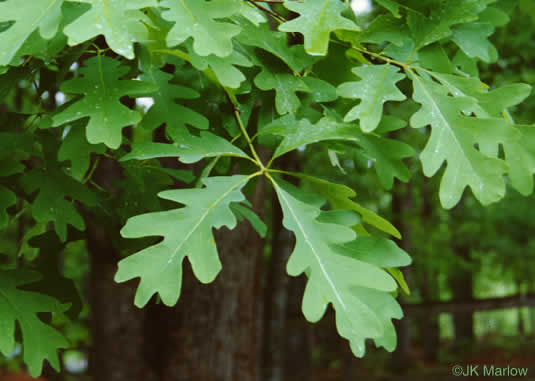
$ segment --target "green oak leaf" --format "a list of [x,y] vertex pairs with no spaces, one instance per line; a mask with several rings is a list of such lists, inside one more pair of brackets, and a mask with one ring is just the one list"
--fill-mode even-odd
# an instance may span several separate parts
[[216,19],[220,19],[232,16],[241,11],[242,5],[240,0],[214,0],[210,1],[202,0],[183,0],[179,1],[169,0],[162,0],[161,6],[169,9],[161,13],[164,19],[175,23],[167,37],[167,42],[170,47],[178,45],[185,41],[191,36],[193,39],[193,48],[196,53],[202,56],[206,56],[213,54],[220,57],[224,57],[230,55],[233,49],[232,44],[232,38],[240,33],[241,28],[237,25],[228,22],[216,21]]
[[230,206],[231,209],[238,219],[240,223],[244,218],[248,220],[252,226],[262,238],[265,238],[267,233],[267,226],[260,218],[257,214],[250,209],[240,203],[231,203]]
[[276,109],[279,114],[295,113],[301,104],[296,92],[310,92],[309,88],[301,77],[297,77],[288,73],[273,72],[265,68],[255,77],[254,81],[255,85],[260,89],[265,91],[275,89],[275,105]]
[[383,14],[376,17],[368,27],[360,33],[355,34],[358,41],[376,43],[380,44],[387,41],[401,47],[409,37],[409,32],[405,24],[398,18],[390,14]]
[[[499,144],[502,143],[505,156],[505,160],[509,167],[508,173],[513,187],[525,196],[533,191],[533,173],[535,173],[535,153],[533,146],[535,136],[533,127],[525,125],[515,125],[508,123],[505,119],[488,119],[488,126],[478,134],[480,150],[488,156],[498,157],[499,151]],[[470,97],[478,101],[472,110],[479,118],[488,118],[501,116],[502,112],[508,108],[517,105],[530,95],[532,87],[525,84],[511,84],[489,91],[485,90],[478,78],[469,78],[439,73],[432,74],[454,95],[460,97]]]
[[488,91],[479,79],[440,73],[433,73],[433,76],[439,80],[454,96],[464,96],[473,98],[478,102],[473,111],[478,117],[500,116],[504,110],[520,103],[530,95],[532,87],[526,84],[510,84]]
[[115,282],[123,282],[137,277],[141,278],[135,298],[135,305],[142,308],[155,293],[159,294],[163,303],[169,306],[176,304],[180,295],[182,271],[182,262],[187,255],[194,273],[202,283],[208,283],[213,281],[221,269],[221,265],[211,229],[226,226],[232,230],[238,222],[229,207],[229,203],[243,201],[246,197],[240,192],[250,178],[243,175],[229,176],[205,178],[203,182],[206,187],[202,188],[171,190],[160,192],[159,197],[186,205],[185,207],[166,211],[142,214],[129,219],[121,231],[121,235],[126,238],[135,238],[151,236],[164,236],[163,241],[140,251],[120,261],[118,271],[115,277]]
[[407,18],[407,23],[416,42],[416,49],[418,49],[452,35],[452,28],[454,25],[466,23],[476,20],[479,13],[485,9],[487,4],[487,0],[453,0],[449,1],[441,2],[433,9],[428,17],[423,16],[421,13],[409,12]]
[[[380,341],[393,330],[391,318],[402,318],[402,310],[390,293],[398,288],[395,280],[384,270],[370,263],[344,255],[340,255],[332,246],[337,245],[337,249],[343,248],[343,244],[353,241],[356,237],[355,232],[343,223],[322,222],[320,216],[321,211],[318,206],[306,203],[296,197],[291,185],[279,180],[273,182],[283,213],[283,226],[296,235],[296,244],[287,264],[287,273],[292,276],[298,276],[306,271],[308,278],[301,308],[308,321],[315,322],[321,318],[330,302],[336,312],[336,323],[339,334],[350,341],[352,351],[356,356],[363,357],[365,349],[364,340],[369,337]],[[395,346],[388,339],[385,347],[391,351]],[[352,224],[357,221],[347,221]]]
[[[97,204],[95,195],[92,191],[71,177],[66,175],[58,168],[48,168],[47,170],[35,168],[23,175],[22,184],[27,193],[32,193],[38,189],[40,190],[32,205],[32,215],[37,222],[54,222],[55,229],[60,239],[64,242],[67,237],[67,223],[82,231],[85,230],[85,225],[84,220],[77,210],[73,200],[77,200],[88,206],[94,206]],[[68,196],[71,200],[64,198]]]
[[506,163],[509,165],[508,173],[512,186],[526,197],[533,192],[533,174],[535,174],[535,145],[535,127],[527,125],[513,125],[502,119],[488,119],[487,126],[478,133],[478,140],[482,148],[493,157],[497,157],[499,152],[499,144],[502,144]]
[[497,61],[497,53],[495,47],[489,42],[488,38],[494,31],[494,27],[488,23],[471,23],[461,25],[454,28],[452,39],[465,53],[468,57],[472,58],[476,57],[488,63]]
[[484,131],[490,121],[480,118],[475,118],[467,116],[463,113],[474,109],[477,105],[476,99],[468,97],[449,97],[447,88],[431,80],[418,76],[413,76],[414,92],[413,96],[414,100],[423,106],[411,118],[411,126],[417,129],[431,124],[431,135],[427,144],[420,156],[424,173],[428,177],[432,176],[439,170],[443,163],[447,161],[447,166],[442,179],[439,193],[441,204],[448,209],[453,207],[460,199],[465,187],[469,186],[478,200],[485,205],[496,201],[503,197],[505,190],[503,175],[507,169],[506,164],[497,158],[487,156],[473,146],[478,144],[477,131]]
[[348,122],[359,119],[361,128],[365,132],[373,131],[379,124],[381,120],[383,111],[383,104],[390,100],[401,101],[406,99],[405,95],[396,87],[396,83],[405,78],[404,74],[399,73],[399,68],[387,64],[385,65],[377,65],[358,67],[352,69],[353,73],[362,79],[357,82],[348,82],[341,84],[338,88],[338,95],[346,98],[361,99],[360,103],[352,108],[345,116],[344,121]]
[[351,199],[357,195],[354,190],[344,185],[334,183],[315,177],[299,173],[282,171],[285,173],[301,178],[310,184],[317,193],[327,199],[334,209],[352,210],[358,213],[361,217],[363,222],[368,224],[396,238],[401,239],[401,234],[390,222],[376,214],[370,210],[365,208]]
[[144,72],[140,77],[141,80],[155,85],[159,88],[152,96],[154,102],[144,116],[138,127],[151,131],[165,123],[169,126],[174,126],[181,129],[186,130],[186,125],[205,130],[209,128],[209,123],[208,119],[199,113],[178,103],[177,100],[182,99],[195,99],[200,97],[199,93],[194,90],[187,87],[170,83],[174,76],[159,69],[156,66],[142,61],[142,68]]
[[104,36],[109,47],[116,53],[129,59],[134,59],[133,43],[147,40],[148,36],[148,32],[144,23],[150,24],[150,20],[146,16],[140,9],[150,7],[154,7],[158,5],[156,0],[69,0],[80,3],[86,3],[91,5],[90,9],[64,28],[64,32],[68,37],[68,44],[72,46],[76,45],[100,35]]
[[257,26],[261,24],[266,22],[267,20],[266,18],[261,11],[252,4],[248,2],[242,2],[241,5],[240,14],[252,23]]
[[179,160],[184,163],[194,163],[206,157],[225,156],[231,156],[245,158],[250,158],[247,154],[224,139],[209,132],[203,131],[199,137],[188,135],[181,136],[180,139],[176,139],[174,143],[170,144],[164,143],[146,142],[132,143],[132,151],[121,158],[120,161],[125,161],[134,159],[139,160],[145,160],[154,158],[169,157],[179,157]]
[[12,270],[10,271],[0,271],[0,352],[7,356],[11,354],[15,347],[15,327],[17,321],[22,331],[23,358],[28,367],[30,373],[34,378],[39,376],[45,359],[49,361],[53,368],[59,371],[59,360],[57,350],[68,347],[68,343],[64,336],[54,329],[40,320],[37,313],[64,312],[68,306],[62,305],[57,299],[40,293],[23,290],[18,287],[38,281],[42,277],[38,273],[25,270]]
[[240,24],[242,31],[237,37],[238,41],[246,45],[253,46],[264,50],[274,55],[286,63],[291,70],[295,72],[300,72],[306,67],[313,63],[313,59],[306,53],[302,45],[298,44],[292,46],[288,46],[288,35],[285,33],[271,30],[267,23],[256,26],[249,22],[241,20]]
[[290,1],[287,0],[282,4],[288,9],[301,15],[297,18],[283,23],[279,26],[279,30],[285,32],[296,32],[301,33],[304,37],[304,46],[307,53],[311,55],[327,55],[330,33],[337,30],[350,30],[357,31],[361,29],[351,20],[342,16],[341,13],[348,8],[347,4],[340,1],[318,0],[306,0],[302,2]]
[[534,23],[535,23],[535,3],[534,3],[530,0],[519,0],[518,5],[522,11],[526,14],[530,16]]
[[528,196],[533,192],[534,186],[533,176],[535,173],[535,127],[530,125],[517,125],[507,127],[514,128],[519,131],[521,136],[517,139],[511,140],[504,143],[505,159],[509,166],[508,174],[511,180],[512,186],[524,196]]
[[[393,139],[389,139],[373,134],[360,134],[358,145],[362,147],[362,151],[363,155],[373,162],[375,168],[381,184],[386,189],[391,189],[394,182],[394,178],[397,178],[404,182],[409,181],[410,171],[402,161],[402,159],[413,156],[415,151],[411,146],[401,141]],[[378,129],[387,129],[392,128],[396,130],[405,126],[405,122],[399,119],[389,116],[384,116],[378,128]]]
[[121,67],[119,61],[108,57],[99,55],[88,59],[80,72],[83,76],[72,79],[63,83],[60,88],[65,93],[80,94],[84,96],[68,105],[68,107],[52,117],[52,126],[59,126],[82,118],[89,117],[89,121],[86,128],[87,141],[92,144],[103,143],[110,148],[115,149],[121,145],[121,132],[122,128],[140,121],[141,115],[120,103],[120,98],[126,95],[133,96],[137,95],[141,96],[159,90],[154,84],[132,80],[117,80],[128,72],[128,67]]
[[9,64],[16,54],[19,49],[33,32],[38,29],[41,36],[45,39],[49,40],[55,36],[62,18],[61,9],[63,0],[37,0],[27,1],[9,0],[0,2],[0,23],[9,22],[15,22],[8,29],[0,33],[0,66]]
[[16,204],[17,198],[15,194],[4,186],[0,186],[0,231],[8,226],[9,217],[7,212],[7,208]]
[[297,120],[293,114],[289,114],[282,117],[262,128],[260,134],[271,134],[285,137],[277,148],[273,155],[274,159],[303,145],[309,144],[326,140],[341,140],[358,141],[359,139],[355,126],[339,122],[330,117],[322,117],[316,124],[312,124],[308,119],[303,119]]
[[61,144],[61,146],[58,152],[58,161],[71,161],[70,173],[77,181],[82,181],[90,165],[92,152],[99,154],[103,154],[106,150],[105,146],[101,144],[95,145],[88,143],[86,138],[84,129],[78,125],[70,129]]
[[236,89],[240,87],[241,83],[247,79],[242,72],[234,66],[250,67],[253,66],[252,62],[245,56],[235,50],[233,50],[231,54],[225,57],[220,57],[212,54],[204,57],[196,54],[194,52],[190,52],[191,64],[197,69],[201,71],[206,69],[209,67],[213,70],[219,82],[225,87]]
[[306,76],[302,78],[304,82],[310,91],[310,96],[313,102],[317,103],[326,102],[332,102],[338,98],[336,88],[328,82],[319,78],[314,77],[310,76]]
[[377,3],[389,11],[394,17],[399,18],[401,17],[399,10],[401,6],[398,2],[391,0],[375,0]]
[[[83,307],[83,303],[74,281],[64,276],[61,269],[61,264],[63,260],[61,255],[66,245],[65,243],[60,241],[58,237],[54,231],[49,230],[41,234],[32,237],[27,241],[31,247],[39,249],[39,256],[36,270],[42,275],[41,279],[25,287],[26,290],[38,292],[54,297],[64,304],[68,304],[69,308],[64,313],[73,320],[78,317]],[[78,236],[72,236],[69,232],[69,241],[84,238],[81,231]]]

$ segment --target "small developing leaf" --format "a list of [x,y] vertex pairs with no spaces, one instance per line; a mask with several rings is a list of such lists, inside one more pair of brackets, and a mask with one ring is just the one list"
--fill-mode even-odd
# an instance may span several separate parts
[[259,216],[250,209],[243,205],[239,203],[233,203],[229,206],[240,222],[244,217],[250,222],[252,226],[262,238],[265,238],[267,233],[267,227],[265,223],[261,220]]
[[361,99],[361,103],[351,109],[345,116],[344,121],[348,122],[359,119],[362,130],[366,132],[373,131],[378,125],[381,120],[383,109],[383,104],[390,100],[401,101],[406,99],[405,95],[394,85],[406,76],[399,73],[399,68],[387,64],[385,65],[377,65],[352,68],[353,73],[362,79],[357,82],[349,82],[341,84],[338,88],[338,95],[348,98]]

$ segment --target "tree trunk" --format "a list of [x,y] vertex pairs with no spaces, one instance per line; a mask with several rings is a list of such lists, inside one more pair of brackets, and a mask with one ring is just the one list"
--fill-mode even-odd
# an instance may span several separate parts
[[286,317],[287,321],[285,339],[285,370],[283,380],[287,381],[300,380],[314,381],[313,365],[312,363],[311,352],[313,345],[313,327],[306,320],[301,309],[301,305],[307,279],[304,274],[299,277],[290,279],[288,287],[287,313]]
[[263,335],[264,348],[263,359],[263,381],[284,381],[287,330],[286,321],[288,298],[288,285],[289,277],[286,272],[286,264],[292,249],[293,243],[292,234],[282,226],[282,212],[275,192],[273,192],[272,203],[272,237],[271,254],[266,276],[265,301],[264,313],[265,319],[265,325]]
[[[189,264],[184,266],[182,292],[177,306],[167,311],[168,330],[167,337],[165,365],[162,381],[236,381],[255,381],[260,379],[260,333],[261,313],[259,300],[262,296],[262,276],[263,244],[262,240],[248,222],[242,220],[233,231],[223,228],[215,232],[215,239],[223,267],[221,272],[213,283],[204,285],[194,278]],[[263,178],[257,186],[252,202],[257,212],[261,209],[263,198]]]
[[[294,234],[285,229],[282,224],[283,214],[276,193],[273,191],[272,204],[272,247],[268,270],[266,276],[265,301],[265,313],[263,371],[263,381],[288,381],[301,377],[308,380],[312,380],[311,353],[311,329],[301,312],[301,302],[306,280],[301,277],[297,279],[293,279],[288,276],[286,270],[286,264],[295,244]],[[286,159],[282,164],[281,169],[295,172],[299,171],[299,162],[295,151],[288,154]],[[297,186],[298,182],[296,178],[290,177],[285,179]]]
[[87,247],[90,255],[89,298],[91,309],[91,323],[92,345],[89,357],[89,372],[94,380],[123,381],[145,380],[150,381],[155,380],[155,376],[152,370],[145,360],[144,345],[144,330],[145,310],[139,310],[133,303],[136,287],[135,281],[119,284],[112,281],[116,272],[119,255],[112,245],[112,239],[105,228],[90,218],[86,218]]

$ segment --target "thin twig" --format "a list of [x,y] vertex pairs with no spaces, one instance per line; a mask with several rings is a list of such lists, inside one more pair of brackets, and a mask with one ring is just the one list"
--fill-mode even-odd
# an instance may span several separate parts
[[261,10],[269,14],[276,19],[281,22],[285,22],[287,21],[286,19],[270,9],[264,7],[258,4],[257,3],[255,0],[248,0],[249,3]]

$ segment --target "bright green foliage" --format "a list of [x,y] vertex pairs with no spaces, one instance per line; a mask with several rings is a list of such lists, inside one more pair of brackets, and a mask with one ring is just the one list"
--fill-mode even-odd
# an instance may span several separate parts
[[389,11],[397,18],[400,18],[401,16],[399,12],[400,8],[400,6],[398,2],[391,0],[375,0],[378,4],[382,6]]
[[466,24],[455,28],[452,40],[456,42],[459,47],[464,51],[467,56],[472,58],[476,57],[486,62],[495,62],[497,55],[496,50],[487,38],[493,33],[494,29],[489,23],[474,23],[472,24]]
[[314,55],[327,55],[330,33],[336,30],[359,30],[359,27],[352,21],[341,15],[341,12],[347,9],[347,5],[339,1],[327,0],[307,0],[302,2],[298,2],[286,0],[283,5],[290,10],[300,14],[300,16],[294,20],[284,23],[279,26],[279,31],[290,32],[297,32],[302,34],[305,40],[304,47],[307,53]]
[[16,322],[21,327],[24,349],[24,360],[28,366],[31,375],[36,378],[41,372],[43,360],[47,359],[55,369],[59,371],[59,360],[55,350],[68,347],[68,342],[60,333],[43,322],[38,318],[37,313],[50,312],[64,312],[67,308],[54,298],[40,293],[21,290],[17,287],[37,281],[40,277],[38,273],[22,270],[0,271],[0,352],[7,356],[13,351],[15,345],[14,336]]
[[0,23],[7,22],[15,22],[8,30],[3,32],[0,41],[0,65],[5,65],[9,64],[19,49],[34,30],[38,29],[41,36],[46,39],[51,39],[56,34],[61,18],[61,7],[64,0],[41,0],[27,1],[9,0],[0,3]]
[[245,67],[251,67],[252,64],[247,57],[234,50],[229,56],[223,58],[215,55],[204,57],[198,55],[193,52],[191,54],[191,62],[194,67],[199,70],[206,70],[209,66],[214,72],[221,85],[234,89],[240,87],[241,83],[246,80],[245,76],[234,65]]
[[[67,244],[90,237],[86,228],[103,223],[119,253],[135,253],[120,260],[116,282],[140,278],[134,303],[141,308],[157,293],[165,305],[174,305],[180,297],[183,259],[187,256],[200,282],[212,282],[222,268],[212,230],[248,222],[264,238],[272,221],[263,221],[258,215],[273,216],[256,209],[265,202],[251,203],[262,186],[273,186],[284,213],[283,225],[294,233],[297,243],[286,268],[292,277],[305,273],[308,279],[302,311],[309,320],[318,321],[329,304],[335,307],[338,333],[349,340],[356,356],[364,355],[366,337],[392,352],[397,341],[391,320],[403,317],[395,298],[399,289],[410,292],[399,268],[411,261],[387,236],[402,238],[392,223],[364,206],[366,199],[348,185],[355,167],[370,174],[369,193],[388,209],[388,189],[397,192],[395,178],[406,183],[417,164],[429,178],[443,169],[439,193],[442,206],[450,209],[460,201],[467,187],[483,205],[502,199],[508,184],[526,196],[533,191],[535,168],[535,129],[527,118],[515,124],[520,104],[531,94],[531,86],[504,80],[489,82],[499,70],[519,71],[517,81],[530,81],[530,70],[509,69],[492,43],[516,6],[533,16],[531,1],[499,2],[484,0],[375,0],[373,12],[357,18],[346,0],[285,0],[281,3],[240,0],[47,0],[21,1],[9,0],[0,2],[0,230],[5,237],[24,236],[6,255],[21,268],[10,272],[0,263],[0,307],[0,352],[10,354],[15,342],[15,320],[21,327],[25,361],[36,376],[45,358],[57,366],[57,349],[68,345],[59,333],[39,320],[38,312],[63,312],[74,320],[79,310],[71,282],[56,267]],[[327,181],[313,173],[297,173],[276,169],[292,150],[305,163],[317,154],[340,180]],[[276,173],[301,179],[301,191],[277,177]],[[149,97],[153,102],[145,112],[134,103],[133,97]],[[118,238],[140,238],[137,242]]]
[[296,120],[292,114],[280,118],[268,125],[264,127],[261,133],[268,133],[285,137],[273,154],[274,159],[303,145],[309,144],[325,140],[342,140],[359,141],[354,127],[348,124],[340,123],[329,117],[325,117],[321,119],[315,125],[306,119]]
[[226,140],[209,132],[201,132],[200,137],[184,135],[173,144],[155,143],[150,142],[133,144],[132,151],[123,157],[121,161],[134,159],[143,160],[160,157],[179,157],[181,162],[186,163],[194,163],[206,157],[223,156],[232,156],[246,158],[250,157],[241,150],[231,144]]
[[68,41],[69,45],[76,45],[88,40],[98,35],[104,35],[109,46],[116,53],[130,59],[134,58],[133,42],[137,41],[140,42],[145,41],[148,37],[147,30],[143,22],[147,23],[148,19],[140,9],[157,5],[157,0],[72,0],[76,2],[91,4],[91,8],[80,17],[70,24],[64,29],[64,33],[68,36]]
[[[283,225],[296,234],[296,245],[287,265],[288,275],[297,276],[306,271],[309,279],[306,287],[302,306],[305,317],[312,322],[319,321],[330,302],[336,311],[336,325],[341,336],[349,340],[354,354],[360,357],[364,355],[364,340],[369,337],[374,338],[376,342],[390,349],[395,348],[395,342],[391,343],[393,327],[391,318],[402,318],[401,308],[389,293],[397,288],[396,283],[386,272],[365,261],[351,257],[353,253],[345,250],[343,244],[353,241],[357,235],[345,224],[319,221],[320,211],[318,206],[303,202],[290,193],[290,187],[279,180],[274,185],[284,214]],[[333,251],[332,245],[336,245],[346,255],[339,255]],[[350,226],[356,224],[359,220],[349,221]],[[358,252],[358,237],[356,241],[357,248],[353,252]]]
[[120,232],[124,238],[135,238],[147,236],[163,236],[164,240],[137,253],[119,262],[119,269],[114,280],[123,282],[137,277],[141,278],[134,302],[139,307],[143,307],[154,293],[158,293],[164,304],[172,306],[177,302],[180,294],[182,271],[182,261],[187,256],[197,278],[204,283],[212,282],[221,269],[221,263],[218,257],[215,243],[212,233],[212,227],[218,228],[225,226],[231,229],[236,226],[236,219],[229,207],[230,203],[244,200],[244,196],[240,191],[250,177],[239,175],[228,177],[216,177],[204,179],[205,188],[195,189],[169,190],[159,193],[159,197],[185,204],[186,207],[163,212],[143,214],[130,219]]
[[487,0],[454,0],[452,1],[441,2],[433,6],[429,17],[422,17],[422,13],[410,12],[407,17],[407,23],[411,31],[417,47],[419,48],[430,44],[452,35],[452,26],[477,20],[477,14],[485,9]]
[[229,56],[232,52],[232,37],[236,36],[240,32],[240,28],[236,25],[226,22],[216,21],[219,19],[231,16],[241,10],[241,2],[238,0],[215,0],[211,1],[201,0],[183,0],[179,1],[169,0],[164,0],[161,5],[169,10],[163,12],[162,16],[167,20],[175,23],[167,37],[167,42],[169,46],[174,46],[183,42],[191,36],[194,41],[193,47],[196,53],[202,56],[207,56],[211,54],[221,57]]
[[140,77],[141,80],[156,85],[159,89],[152,96],[154,100],[154,104],[148,110],[140,124],[140,128],[146,129],[151,131],[158,127],[164,123],[182,128],[188,125],[201,129],[207,129],[209,124],[207,119],[201,114],[183,106],[176,101],[179,99],[194,99],[199,97],[199,93],[189,88],[179,85],[168,83],[174,76],[160,70],[155,66],[148,63],[144,62],[143,68],[144,72]]
[[353,121],[359,119],[362,130],[366,132],[373,131],[378,125],[381,119],[383,110],[383,104],[390,100],[401,101],[406,99],[405,95],[394,85],[406,76],[398,73],[399,69],[390,65],[377,65],[373,66],[352,68],[352,72],[362,79],[357,82],[347,82],[339,86],[338,93],[341,97],[361,99],[361,103],[351,109],[346,115],[344,119],[347,122]]
[[393,225],[383,218],[350,199],[355,197],[356,193],[350,188],[346,186],[329,182],[318,178],[297,173],[292,173],[292,175],[297,176],[310,183],[317,193],[327,199],[335,209],[350,210],[357,212],[361,216],[362,222],[366,223],[376,228],[397,238],[401,238],[401,234],[399,232]]
[[311,61],[301,45],[288,46],[287,35],[286,33],[272,31],[266,23],[256,26],[244,20],[241,24],[242,28],[242,33],[236,39],[244,44],[257,47],[269,52],[278,57],[284,62],[295,72],[299,72]]
[[474,147],[478,142],[477,135],[487,126],[488,122],[484,120],[472,118],[462,114],[474,109],[474,99],[466,97],[449,97],[446,89],[427,79],[420,77],[414,80],[415,91],[413,96],[415,101],[422,104],[422,108],[411,117],[411,125],[415,128],[419,128],[431,123],[432,131],[429,141],[421,155],[424,173],[428,176],[434,175],[446,160],[448,165],[444,174],[440,191],[440,199],[445,208],[450,208],[457,204],[466,186],[470,186],[476,197],[484,204],[492,203],[503,197],[505,190],[505,184],[502,176],[508,168],[497,158],[488,157]]
[[59,126],[82,118],[89,117],[89,121],[86,127],[86,134],[88,142],[92,144],[103,143],[113,149],[118,148],[121,142],[121,129],[130,124],[139,122],[141,118],[140,114],[122,105],[119,101],[120,97],[126,95],[143,95],[158,90],[155,86],[144,82],[128,80],[117,80],[129,70],[125,67],[120,67],[119,62],[108,57],[98,56],[87,60],[86,65],[80,72],[85,76],[76,78],[66,82],[61,86],[61,90],[68,93],[85,95],[79,100],[75,101],[64,110],[53,116],[53,126]]
[[275,101],[276,109],[279,114],[295,113],[301,104],[296,92],[310,92],[309,88],[303,80],[288,73],[279,73],[270,71],[265,69],[255,77],[254,82],[257,87],[262,90],[275,90]]

